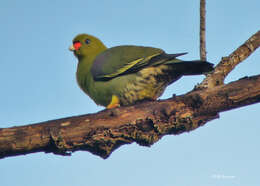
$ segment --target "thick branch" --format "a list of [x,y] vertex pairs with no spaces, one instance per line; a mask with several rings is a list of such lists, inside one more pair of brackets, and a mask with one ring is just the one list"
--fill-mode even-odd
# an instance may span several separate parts
[[218,85],[223,85],[224,81],[227,76],[235,67],[237,65],[253,53],[260,45],[260,31],[259,31],[252,36],[243,44],[227,57],[223,57],[219,64],[215,67],[215,69],[212,73],[208,74],[206,78],[203,81],[197,88],[212,88]]
[[167,100],[162,101],[148,102],[132,106],[102,111],[96,114],[91,114],[55,120],[31,125],[0,129],[0,157],[5,157],[43,151],[44,152],[52,152],[56,154],[67,155],[74,151],[81,150],[85,150],[106,158],[117,148],[122,145],[136,142],[141,145],[149,146],[156,142],[163,136],[169,134],[178,134],[193,130],[213,119],[218,118],[218,113],[224,111],[260,102],[260,75],[243,79],[224,85],[209,89],[198,90],[182,96],[178,96]]
[[205,1],[207,0],[200,0],[200,59],[204,61],[206,61],[206,3]]
[[[260,102],[260,75],[243,79],[224,85],[222,80],[236,65],[247,57],[260,46],[260,33],[259,31],[228,57],[221,61],[212,74],[208,75],[200,86],[201,89],[197,89],[185,95],[172,98],[168,100],[160,101],[148,102],[132,106],[103,111],[96,114],[91,114],[55,120],[31,125],[0,129],[0,158],[17,155],[26,154],[34,152],[50,152],[62,155],[69,155],[73,152],[79,150],[86,150],[105,158],[109,156],[115,149],[124,144],[135,142],[141,145],[149,146],[156,142],[163,136],[169,134],[178,134],[193,130],[213,119],[218,118],[218,113],[224,111]],[[220,83],[213,82],[213,85],[207,83],[217,79]],[[214,88],[202,89],[206,87],[215,87]],[[219,86],[215,85],[222,84]]]

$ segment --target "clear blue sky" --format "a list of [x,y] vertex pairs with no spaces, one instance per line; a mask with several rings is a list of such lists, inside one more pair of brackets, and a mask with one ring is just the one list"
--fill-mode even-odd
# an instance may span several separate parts
[[[199,0],[195,1],[188,0],[176,1],[168,0],[162,1],[142,0],[120,1],[84,0],[64,1],[52,0],[38,1],[28,0],[22,1],[14,0],[0,1],[0,21],[1,25],[0,44],[0,82],[1,86],[0,97],[0,127],[9,127],[33,123],[70,116],[96,112],[104,108],[95,105],[79,88],[76,83],[75,76],[77,60],[68,49],[74,36],[79,33],[88,33],[99,37],[108,47],[127,44],[142,45],[162,48],[169,53],[190,52],[181,59],[199,59]],[[196,185],[203,186],[242,186],[246,185],[259,186],[259,174],[260,160],[259,135],[260,127],[259,123],[260,103],[220,114],[220,118],[210,122],[205,126],[194,131],[177,136],[166,136],[150,148],[139,146],[135,144],[125,145],[114,152],[109,159],[104,160],[87,152],[76,152],[70,157],[63,157],[51,154],[38,153],[4,159],[0,160],[0,186],[44,186],[48,185],[59,186],[101,186],[105,185],[122,186],[141,186],[145,185],[154,186],[192,186]],[[217,64],[221,57],[229,54],[246,40],[260,28],[260,0],[246,0],[228,1],[224,0],[208,1],[207,6],[207,42],[208,60]],[[245,76],[260,74],[260,51],[258,50],[231,73],[227,80],[229,82]],[[168,88],[162,98],[170,97],[173,93],[182,94],[192,89],[194,85],[202,80],[203,76],[184,77]]]

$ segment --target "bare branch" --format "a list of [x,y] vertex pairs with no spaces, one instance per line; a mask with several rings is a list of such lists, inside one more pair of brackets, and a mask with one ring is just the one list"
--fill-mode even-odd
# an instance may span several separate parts
[[[248,40],[228,57],[222,59],[212,74],[208,75],[201,85],[203,89],[198,89],[184,95],[161,101],[148,102],[131,106],[102,111],[98,113],[72,117],[44,122],[25,126],[6,128],[0,129],[0,158],[37,152],[50,152],[61,155],[69,155],[73,152],[79,150],[86,150],[106,159],[115,149],[124,144],[135,142],[141,145],[149,146],[159,140],[162,136],[170,134],[178,134],[196,129],[209,121],[218,117],[219,112],[221,112],[255,103],[260,102],[260,75],[242,79],[223,86],[223,80],[234,67],[248,56],[260,46],[260,30]],[[207,83],[213,80],[213,85]],[[205,89],[204,87],[215,87]]]
[[245,78],[235,82],[209,89],[197,90],[185,95],[172,98],[168,100],[142,103],[137,105],[102,111],[96,114],[91,114],[55,120],[31,125],[0,129],[0,157],[5,157],[43,151],[63,155],[69,155],[73,152],[79,150],[85,150],[106,158],[111,154],[113,150],[124,144],[135,142],[141,145],[149,146],[156,142],[163,136],[169,134],[178,134],[196,129],[212,119],[218,118],[218,113],[224,111],[260,102],[260,75],[255,77]]
[[200,58],[202,61],[206,61],[207,60],[206,55],[206,0],[200,0]]
[[212,73],[208,74],[206,78],[203,81],[197,88],[212,88],[218,85],[222,85],[223,84],[226,77],[235,67],[237,65],[244,60],[254,52],[260,45],[260,31],[259,31],[252,36],[243,44],[227,57],[223,57],[219,64],[217,65]]

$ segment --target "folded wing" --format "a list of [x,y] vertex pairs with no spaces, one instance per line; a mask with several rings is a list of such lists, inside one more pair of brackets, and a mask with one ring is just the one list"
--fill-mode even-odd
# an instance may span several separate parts
[[[91,70],[92,75],[94,80],[99,81],[109,80],[118,76],[131,73],[136,72],[140,70],[149,66],[154,66],[162,64],[169,62],[170,59],[172,64],[175,58],[186,53],[172,54],[167,54],[162,50],[157,48],[137,46],[120,46],[114,47],[109,49],[98,55],[93,64]],[[180,62],[177,59],[176,62]]]

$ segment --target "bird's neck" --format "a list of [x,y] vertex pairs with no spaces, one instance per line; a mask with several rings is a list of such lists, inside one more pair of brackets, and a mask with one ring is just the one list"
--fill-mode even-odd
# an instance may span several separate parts
[[90,87],[91,87],[93,83],[93,79],[91,73],[91,67],[93,63],[89,58],[82,58],[84,59],[80,59],[78,64],[77,71],[77,81],[81,89],[88,94],[89,94]]
[[91,94],[90,90],[94,90],[94,82],[93,77],[91,73],[91,68],[93,64],[94,61],[98,55],[107,49],[105,45],[102,43],[98,45],[97,45],[90,51],[89,51],[88,55],[78,56],[78,62],[77,75],[77,79],[78,83],[82,90],[88,94]]
[[90,90],[94,90],[94,82],[93,77],[91,73],[91,68],[95,59],[97,56],[98,55],[105,50],[106,50],[106,47],[104,47],[103,50],[101,50],[93,55],[93,52],[92,55],[84,56],[83,56],[80,58],[79,59],[77,70],[77,80],[79,85],[82,90],[88,94],[91,94]]

